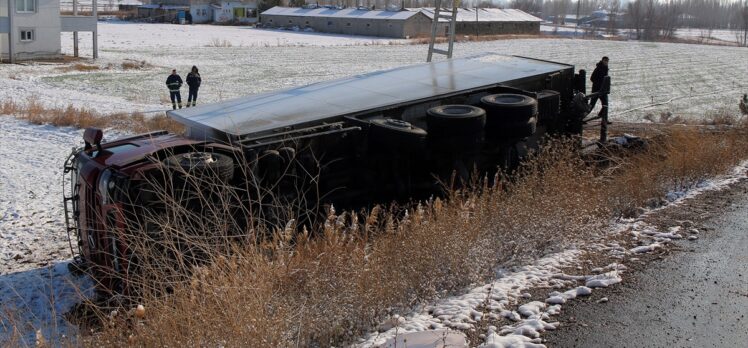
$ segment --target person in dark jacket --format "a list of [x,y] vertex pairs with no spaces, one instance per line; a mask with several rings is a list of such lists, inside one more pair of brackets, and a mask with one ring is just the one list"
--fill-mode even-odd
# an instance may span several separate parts
[[[604,77],[608,75],[609,68],[608,67],[609,58],[605,55],[597,64],[590,78],[592,85],[592,93],[598,92],[602,88]],[[608,105],[608,95],[602,95],[598,97],[596,96],[591,98],[590,103],[590,111],[594,108],[598,99],[600,99],[602,106],[599,115],[603,115],[603,111],[607,113]]]
[[187,107],[195,106],[199,88],[201,84],[201,77],[196,66],[193,66],[190,73],[189,72],[186,78],[186,82],[189,88]]
[[183,81],[179,75],[177,74],[176,69],[173,69],[171,74],[167,77],[166,84],[170,93],[170,98],[172,103],[173,109],[177,109],[177,104],[180,109],[182,108],[180,89],[183,83]]

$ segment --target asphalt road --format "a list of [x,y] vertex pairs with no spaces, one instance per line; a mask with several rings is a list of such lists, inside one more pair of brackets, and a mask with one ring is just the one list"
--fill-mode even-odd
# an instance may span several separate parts
[[[704,223],[715,230],[701,233],[697,242],[682,241],[678,243],[684,251],[677,251],[660,261],[652,261],[644,270],[632,273],[624,283],[597,293],[594,299],[565,306],[561,318],[562,328],[546,336],[548,347],[748,347],[748,195],[743,193],[721,214]],[[608,296],[608,303],[595,303],[602,296]]]

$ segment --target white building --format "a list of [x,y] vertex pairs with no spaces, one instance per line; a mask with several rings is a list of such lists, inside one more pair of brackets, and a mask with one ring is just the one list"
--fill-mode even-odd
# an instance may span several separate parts
[[257,23],[259,19],[257,1],[221,1],[220,4],[214,5],[214,22],[221,23],[226,23],[235,22],[249,24]]
[[[91,15],[83,16],[73,15],[64,17],[60,13],[60,0],[0,0],[0,58],[12,62],[19,60],[60,57],[61,51],[61,32],[73,32],[75,38],[74,53],[77,57],[77,33],[83,31],[93,32],[93,57],[98,58],[97,41],[97,26],[96,1],[94,0]],[[77,4],[73,14],[78,14]]]
[[[213,22],[218,23],[237,23],[252,24],[258,22],[259,17],[258,12],[258,0],[235,0],[231,1],[213,0],[152,0],[152,3],[157,3],[160,7],[177,6],[181,6],[188,8],[194,24],[207,23]],[[150,14],[147,16],[154,16]]]

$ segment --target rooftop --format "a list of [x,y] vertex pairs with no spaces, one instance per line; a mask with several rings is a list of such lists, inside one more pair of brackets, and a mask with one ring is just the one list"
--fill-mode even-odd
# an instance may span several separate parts
[[323,17],[346,18],[378,19],[399,20],[405,20],[417,14],[417,12],[409,11],[366,10],[357,8],[348,8],[342,9],[321,7],[315,8],[309,8],[287,7],[276,6],[265,11],[260,15],[280,15],[306,17]]
[[[477,21],[482,22],[543,22],[540,18],[531,15],[523,11],[515,9],[480,8],[479,8],[459,8],[457,14],[457,22],[473,22]],[[433,19],[434,13],[434,8],[409,8],[408,11],[420,11],[429,17]],[[451,10],[443,9],[439,13],[447,14],[451,14]],[[449,21],[446,19],[440,19],[440,21]]]
[[[308,17],[355,18],[372,19],[404,20],[410,18],[420,12],[433,19],[434,13],[434,8],[410,8],[399,11],[383,10],[370,10],[361,7],[357,8],[345,8],[327,7],[305,8],[276,6],[262,13],[262,15],[278,15]],[[541,22],[541,19],[520,10],[512,9],[478,8],[480,9],[466,8],[458,8],[457,21],[462,22],[488,21],[493,22]],[[449,14],[450,12],[445,9],[442,13]],[[445,19],[440,19],[440,21],[448,21]]]

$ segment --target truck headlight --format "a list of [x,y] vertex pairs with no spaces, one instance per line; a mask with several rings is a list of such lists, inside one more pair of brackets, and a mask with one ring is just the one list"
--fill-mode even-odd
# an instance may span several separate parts
[[114,182],[110,179],[112,179],[112,172],[110,169],[106,169],[99,175],[98,186],[98,192],[100,196],[102,205],[106,205],[111,203],[111,193],[114,188]]

